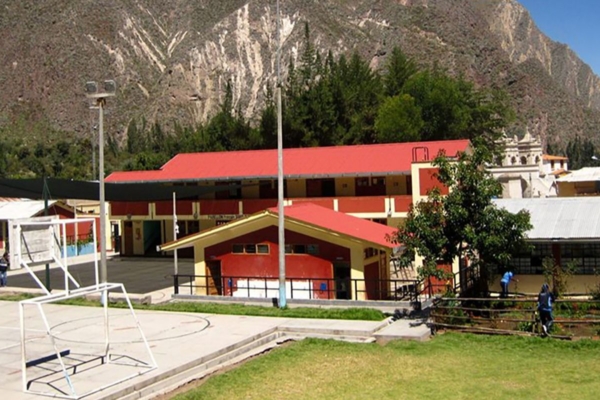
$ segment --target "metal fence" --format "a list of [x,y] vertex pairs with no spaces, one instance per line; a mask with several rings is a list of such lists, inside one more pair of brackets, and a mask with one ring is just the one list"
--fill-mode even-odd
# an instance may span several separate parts
[[[457,273],[452,278],[442,282],[432,278],[420,279],[366,279],[305,277],[301,278],[286,277],[286,292],[289,299],[300,299],[356,300],[358,299],[400,301],[416,301],[442,294],[465,292],[473,286],[479,275],[477,269],[471,267],[463,269]],[[219,296],[247,298],[275,298],[279,296],[279,277],[220,276],[185,274],[173,275],[174,283],[174,294],[180,294],[206,296]]]

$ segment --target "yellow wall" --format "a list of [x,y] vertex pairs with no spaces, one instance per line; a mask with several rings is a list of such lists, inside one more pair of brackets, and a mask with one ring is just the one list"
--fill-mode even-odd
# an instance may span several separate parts
[[301,198],[306,197],[306,187],[304,179],[288,179],[287,182],[287,198]]
[[249,199],[258,199],[260,196],[260,188],[259,181],[257,180],[249,180],[247,181],[243,181],[241,184],[246,185],[242,187],[242,198]]
[[338,197],[351,196],[355,196],[355,178],[335,178],[336,196]]
[[[199,196],[202,199],[214,199],[215,197],[215,193],[213,192],[209,192]],[[203,187],[212,186],[216,183],[214,182],[199,182],[198,185],[199,186]]]
[[387,176],[386,179],[386,191],[388,195],[405,195],[408,193],[407,184],[407,176]]

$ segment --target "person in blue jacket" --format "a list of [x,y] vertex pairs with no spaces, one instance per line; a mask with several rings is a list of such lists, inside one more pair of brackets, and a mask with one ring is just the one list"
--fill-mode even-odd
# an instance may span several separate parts
[[500,296],[501,298],[505,298],[508,297],[508,287],[511,280],[518,282],[518,280],[514,277],[514,273],[511,271],[507,271],[502,277],[500,283],[502,290]]
[[551,328],[553,321],[552,311],[553,307],[554,295],[550,292],[548,284],[544,283],[538,296],[537,309],[538,310],[543,330],[545,335],[547,335]]

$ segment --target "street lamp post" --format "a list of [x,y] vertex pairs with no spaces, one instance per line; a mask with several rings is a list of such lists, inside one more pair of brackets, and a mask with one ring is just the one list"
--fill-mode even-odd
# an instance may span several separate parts
[[[98,131],[98,136],[99,148],[98,146],[99,160],[98,172],[99,180],[100,225],[100,279],[101,283],[107,283],[106,232],[106,206],[105,195],[104,172],[104,141],[103,130],[104,108],[107,97],[115,96],[116,92],[116,84],[114,80],[107,80],[103,82],[101,87],[95,82],[91,81],[87,82],[85,87],[86,91],[86,97],[95,101],[99,112]],[[107,299],[103,299],[105,302]]]

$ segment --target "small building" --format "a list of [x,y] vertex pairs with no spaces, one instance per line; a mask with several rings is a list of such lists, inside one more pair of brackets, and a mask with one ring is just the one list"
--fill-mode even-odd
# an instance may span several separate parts
[[572,171],[567,175],[565,175],[557,179],[558,191],[558,195],[561,197],[586,196],[596,196],[600,194],[600,167],[585,167],[578,170]]
[[[396,232],[395,228],[352,216],[310,203],[300,203],[284,207],[286,281],[287,297],[295,299],[341,299],[372,300],[389,299],[392,295],[391,290],[399,289],[390,282],[390,259],[395,245],[389,240]],[[265,210],[162,245],[162,251],[190,248],[194,250],[195,274],[191,277],[179,276],[179,286],[191,281],[192,294],[203,296],[209,295],[243,297],[278,297],[279,278],[278,215],[277,207]]]
[[[0,252],[2,253],[8,249],[9,245],[9,220],[37,217],[45,215],[45,205],[44,201],[38,200],[31,200],[12,198],[0,198]],[[80,223],[67,225],[66,230],[67,241],[71,244],[75,244],[79,241],[80,243],[90,237],[92,226],[91,222],[82,222]],[[76,218],[76,213],[73,208],[61,201],[49,200],[47,214],[51,216],[57,216],[61,219],[69,219]]]
[[[514,213],[526,209],[530,214],[533,228],[526,234],[533,249],[514,255],[510,265],[519,280],[517,284],[517,292],[532,293],[539,292],[541,285],[545,281],[543,263],[545,258],[552,258],[557,265],[565,266],[571,262],[575,267],[574,274],[569,283],[568,293],[588,293],[600,283],[600,197],[581,197],[561,198],[503,199],[494,200],[495,205]],[[494,286],[497,291],[500,287],[498,279]]]

